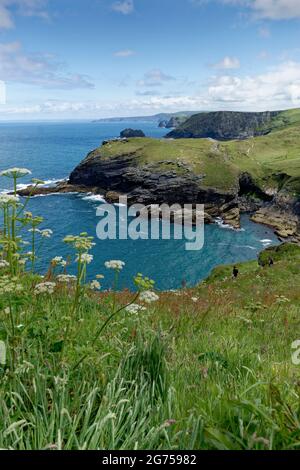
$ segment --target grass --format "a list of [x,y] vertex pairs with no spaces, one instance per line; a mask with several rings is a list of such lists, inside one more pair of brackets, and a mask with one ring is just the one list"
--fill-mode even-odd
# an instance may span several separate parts
[[[92,154],[95,158],[111,159],[130,156],[136,165],[148,165],[153,172],[171,170],[175,171],[179,174],[184,174],[189,170],[198,175],[205,176],[201,181],[201,187],[213,187],[223,191],[231,191],[238,186],[239,175],[244,172],[250,173],[257,184],[262,189],[281,189],[277,175],[281,173],[287,176],[284,189],[290,194],[300,196],[300,155],[299,110],[293,110],[281,114],[274,121],[273,131],[269,135],[241,141],[213,142],[207,139],[192,139],[160,140],[148,138],[129,139],[128,143],[120,142],[115,142],[95,150]],[[181,163],[186,164],[186,168],[182,167]],[[282,127],[284,122],[286,127]]]
[[[79,449],[222,449],[231,450],[300,449],[300,367],[291,345],[299,339],[300,275],[300,246],[288,244],[266,250],[258,260],[238,265],[239,275],[234,281],[231,276],[232,266],[220,266],[213,271],[207,280],[194,288],[155,294],[152,281],[139,274],[135,278],[136,292],[116,291],[119,276],[126,268],[119,262],[110,262],[106,267],[115,271],[115,284],[109,292],[101,292],[98,285],[86,284],[85,277],[91,260],[88,255],[93,240],[86,234],[66,237],[65,241],[73,247],[78,266],[77,278],[62,282],[61,276],[67,276],[68,265],[61,259],[53,260],[44,278],[24,268],[22,243],[18,235],[21,228],[36,226],[40,220],[24,212],[24,203],[2,195],[0,202],[4,217],[1,235],[0,280],[0,448],[21,450],[40,449],[62,450]],[[38,255],[36,251],[31,253],[30,268]],[[275,264],[271,267],[267,266],[270,256]],[[43,236],[44,231],[36,232],[36,237]]]

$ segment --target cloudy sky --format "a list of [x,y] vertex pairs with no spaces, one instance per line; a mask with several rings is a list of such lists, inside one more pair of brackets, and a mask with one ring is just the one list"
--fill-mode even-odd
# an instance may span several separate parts
[[47,119],[89,119],[99,117],[142,115],[165,111],[190,110],[258,110],[292,108],[300,105],[300,0],[0,0],[0,120]]

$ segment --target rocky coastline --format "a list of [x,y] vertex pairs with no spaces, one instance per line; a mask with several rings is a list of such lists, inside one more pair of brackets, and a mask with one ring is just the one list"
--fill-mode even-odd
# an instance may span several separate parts
[[[240,175],[237,186],[229,191],[221,191],[215,187],[208,188],[202,185],[203,175],[196,175],[185,166],[180,174],[172,170],[157,171],[157,167],[149,163],[139,167],[135,164],[131,155],[104,159],[100,158],[97,150],[90,153],[72,172],[68,180],[60,182],[53,186],[30,186],[18,192],[20,196],[28,196],[47,195],[55,193],[89,193],[102,195],[108,203],[119,203],[119,196],[126,195],[129,204],[139,203],[145,205],[150,210],[150,204],[204,204],[205,211],[204,216],[205,223],[214,223],[216,219],[221,218],[225,224],[231,225],[234,229],[240,229],[240,217],[242,213],[250,213],[253,221],[273,228],[277,236],[282,240],[300,242],[300,203],[296,200],[292,200],[286,195],[268,195],[256,187],[250,175],[246,173]],[[255,191],[256,197],[251,196]]]

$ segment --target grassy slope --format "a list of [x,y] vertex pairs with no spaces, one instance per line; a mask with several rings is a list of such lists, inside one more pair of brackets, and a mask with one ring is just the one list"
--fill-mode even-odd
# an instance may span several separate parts
[[[52,448],[76,449],[81,448],[128,449],[133,448],[180,449],[275,449],[298,448],[300,443],[300,366],[293,365],[291,359],[291,343],[299,338],[300,280],[300,248],[295,245],[284,245],[272,253],[275,263],[272,268],[258,266],[256,261],[239,265],[240,275],[236,281],[231,279],[231,266],[217,267],[206,281],[192,289],[162,293],[159,301],[137,316],[121,313],[101,335],[95,344],[91,344],[93,336],[110,313],[111,294],[89,295],[84,299],[79,314],[80,320],[69,332],[69,342],[62,362],[59,354],[52,351],[69,314],[70,302],[64,289],[57,290],[54,297],[38,299],[30,297],[32,278],[27,279],[27,299],[20,303],[21,322],[29,322],[29,328],[22,333],[22,345],[26,351],[25,362],[19,364],[15,378],[0,381],[0,447],[22,449]],[[130,292],[121,292],[116,300],[120,305],[132,298]],[[88,354],[84,363],[72,370],[73,366],[83,354]],[[0,323],[7,317],[0,300]],[[268,259],[270,251],[261,258]]]
[[[202,444],[219,448],[268,448],[271,442],[274,447],[289,445],[281,440],[283,436],[292,436],[292,428],[299,443],[300,432],[298,408],[298,424],[294,413],[294,424],[289,425],[289,420],[299,405],[300,380],[300,367],[293,366],[291,360],[291,343],[299,338],[300,324],[299,310],[300,306],[300,247],[285,245],[272,253],[275,263],[273,267],[259,267],[256,261],[240,264],[240,277],[235,282],[231,278],[232,267],[220,267],[214,270],[210,277],[197,288],[176,295],[166,294],[159,316],[166,328],[173,328],[171,335],[173,339],[169,360],[173,383],[180,396],[176,416],[179,420],[192,414],[195,422],[198,415],[202,417],[205,429]],[[255,442],[254,436],[266,439],[266,444]],[[282,429],[278,432],[274,431],[277,426]],[[262,258],[270,256],[268,251]]]
[[[237,176],[244,171],[251,173],[259,185],[264,188],[277,187],[279,183],[275,177],[276,173],[286,173],[289,177],[285,183],[288,190],[300,195],[300,135],[299,110],[282,113],[281,118],[274,126],[275,130],[268,135],[243,141],[232,141],[219,143],[203,139],[155,140],[150,138],[140,139],[130,139],[128,143],[113,143],[96,150],[104,158],[108,158],[131,154],[136,158],[137,164],[151,164],[161,170],[171,169],[181,173],[185,171],[176,163],[181,162],[188,164],[196,174],[206,174],[202,184],[207,187],[214,187],[224,190],[229,190],[237,186]],[[281,129],[283,117],[287,114],[290,120],[285,119],[286,128]]]

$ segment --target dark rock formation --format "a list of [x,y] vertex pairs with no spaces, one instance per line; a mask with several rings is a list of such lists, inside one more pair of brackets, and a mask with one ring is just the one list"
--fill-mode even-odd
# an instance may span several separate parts
[[122,131],[121,130],[120,137],[123,138],[130,138],[141,137],[145,137],[145,135],[143,131],[141,130],[137,130],[128,128]]
[[133,155],[104,159],[99,154],[97,150],[87,156],[87,158],[76,167],[70,176],[70,184],[104,188],[108,192],[114,191],[127,194],[130,201],[146,204],[165,203],[172,204],[176,203],[183,204],[210,203],[214,205],[221,206],[233,199],[236,195],[232,192],[221,192],[214,188],[205,188],[202,186],[203,176],[196,175],[192,172],[187,170],[184,175],[180,175],[173,170],[169,170],[159,171],[157,165],[147,164],[142,166],[137,164]]
[[264,135],[270,132],[271,120],[277,116],[280,112],[272,112],[250,113],[221,111],[223,112],[217,112],[203,113],[194,115],[188,119],[182,124],[174,130],[167,134],[166,138],[211,138],[222,141],[236,139],[244,139],[256,136]]

